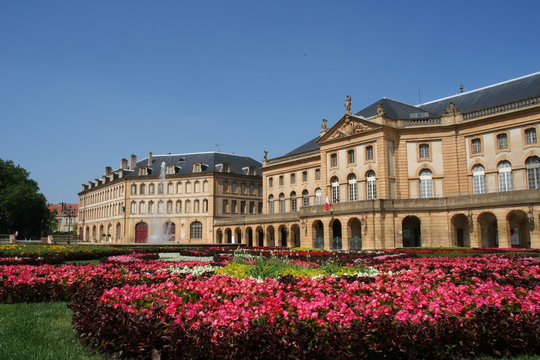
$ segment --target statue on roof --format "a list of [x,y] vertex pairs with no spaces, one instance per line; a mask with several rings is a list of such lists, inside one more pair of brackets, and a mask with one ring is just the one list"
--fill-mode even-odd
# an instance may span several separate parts
[[461,113],[461,111],[460,109],[456,107],[454,103],[450,102],[448,106],[443,112],[446,115],[455,115]]
[[327,131],[327,121],[326,119],[322,119],[321,129],[324,131]]
[[352,100],[349,94],[348,96],[347,94],[345,104],[346,112],[347,114],[351,114],[351,100]]
[[265,149],[263,159],[265,161],[267,161],[268,150],[267,152]]
[[377,106],[377,114],[380,115],[385,115],[384,109],[382,103],[378,103]]

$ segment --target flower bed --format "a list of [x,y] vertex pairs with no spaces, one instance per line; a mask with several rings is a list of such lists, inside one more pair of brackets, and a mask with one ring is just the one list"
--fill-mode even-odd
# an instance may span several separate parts
[[290,276],[274,280],[239,279],[225,275],[172,277],[163,282],[113,288],[101,293],[81,292],[73,303],[74,325],[83,341],[106,352],[148,358],[153,350],[160,352],[163,358],[217,359],[250,358],[342,359],[387,357],[392,358],[446,358],[464,356],[540,353],[540,284],[540,260],[521,256],[487,256],[482,258],[438,259],[385,258],[376,266],[382,273],[371,281],[351,277],[343,278],[327,277],[316,279]]

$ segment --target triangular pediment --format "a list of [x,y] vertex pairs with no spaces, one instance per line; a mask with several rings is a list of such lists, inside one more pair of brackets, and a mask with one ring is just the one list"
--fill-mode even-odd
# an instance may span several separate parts
[[363,133],[381,127],[379,125],[372,123],[354,115],[347,114],[339,121],[325,134],[319,139],[319,143],[326,141],[349,137]]

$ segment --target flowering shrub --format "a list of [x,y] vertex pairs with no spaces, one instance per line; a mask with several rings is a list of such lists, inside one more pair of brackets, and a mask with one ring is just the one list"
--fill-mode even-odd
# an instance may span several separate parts
[[[326,276],[321,278],[289,277],[259,281],[249,278],[239,279],[222,274],[203,278],[190,276],[171,278],[159,283],[123,286],[110,289],[92,298],[80,298],[73,303],[75,327],[84,341],[106,352],[120,352],[129,356],[148,357],[152,350],[160,351],[164,358],[275,358],[320,359],[332,357],[336,359],[389,357],[394,358],[447,358],[464,356],[503,355],[540,351],[540,286],[534,280],[540,278],[540,260],[528,257],[486,256],[481,258],[441,259],[391,258],[376,266],[381,273],[368,281],[358,281],[364,278]],[[100,318],[97,323],[88,319]]]

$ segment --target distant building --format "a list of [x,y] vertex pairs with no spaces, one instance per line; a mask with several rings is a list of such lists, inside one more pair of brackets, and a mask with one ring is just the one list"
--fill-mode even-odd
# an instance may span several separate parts
[[83,185],[83,189],[79,194],[80,216],[80,230],[83,241],[136,243],[159,242],[195,243],[199,244],[216,242],[213,229],[215,219],[233,216],[249,217],[262,212],[261,164],[253,159],[245,156],[218,152],[205,152],[168,155],[154,155],[150,152],[148,157],[138,161],[134,154],[129,161],[123,158],[117,171],[107,166],[103,176]]
[[451,246],[540,248],[540,144],[538,138],[540,127],[540,72],[516,79],[417,105],[408,104],[385,97],[353,114],[350,110],[351,98],[347,97],[345,113],[331,128],[323,119],[319,135],[285,155],[263,161],[263,184],[264,214],[255,216],[216,219],[214,229],[218,243],[228,243],[240,239],[250,245],[300,246],[333,249],[373,249],[417,246],[428,247]]
[[73,231],[77,232],[78,226],[78,204],[71,204],[61,203],[59,204],[52,204],[48,205],[48,209],[56,214],[57,225],[53,232],[69,232]]

